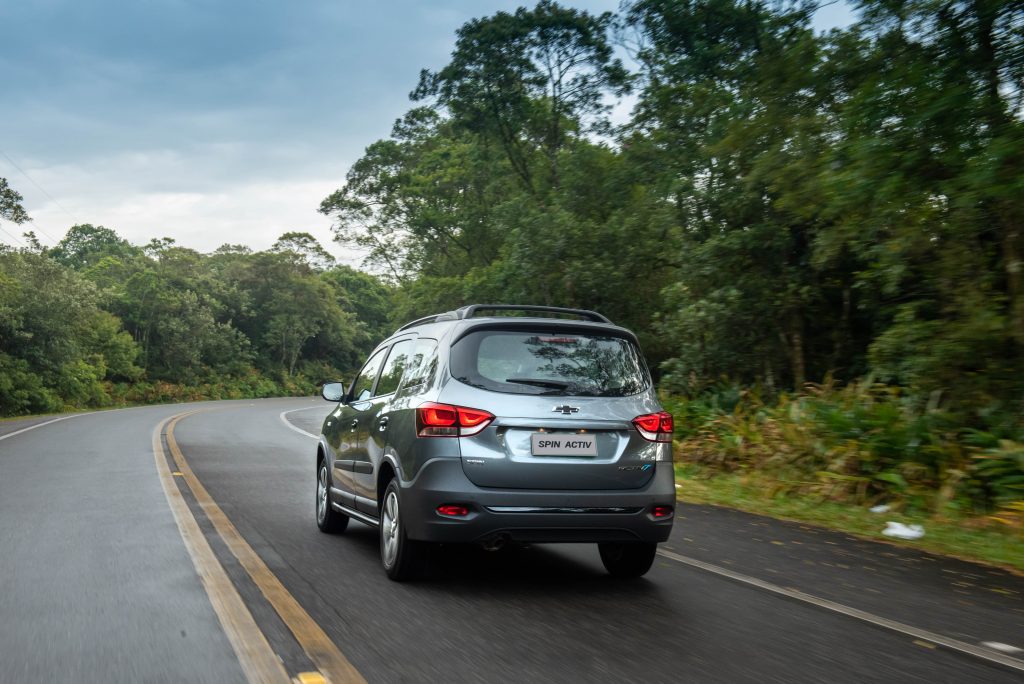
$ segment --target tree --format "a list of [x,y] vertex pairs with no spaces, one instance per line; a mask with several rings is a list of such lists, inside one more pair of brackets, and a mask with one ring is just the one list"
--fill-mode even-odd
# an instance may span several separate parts
[[392,315],[393,291],[374,276],[345,265],[338,265],[320,275],[321,279],[329,286],[339,307],[350,315],[350,319],[356,328],[352,337],[359,350],[359,355],[365,357],[385,337],[392,331],[395,322]]
[[450,112],[453,120],[470,132],[498,141],[523,188],[532,194],[541,190],[535,180],[534,151],[541,150],[546,160],[548,186],[559,186],[559,152],[567,145],[570,134],[583,128],[607,132],[605,93],[620,95],[628,91],[629,78],[619,59],[615,58],[607,37],[613,14],[607,12],[597,16],[546,0],[542,0],[531,10],[522,7],[513,14],[504,12],[468,22],[459,29],[451,63],[436,73],[424,70],[411,96],[415,101],[433,97]]
[[821,377],[838,355],[827,352],[841,340],[823,339],[811,323],[839,319],[835,281],[814,267],[811,257],[816,236],[827,227],[820,194],[813,190],[829,147],[831,94],[821,44],[812,32],[808,6],[722,0],[679,2],[651,0],[632,4],[628,17],[649,39],[639,56],[646,69],[645,85],[627,141],[632,156],[659,169],[648,175],[659,199],[674,210],[681,233],[679,280],[666,291],[669,307],[660,328],[680,346],[671,367],[677,388],[700,386],[727,374],[748,383],[758,380],[772,384],[786,375],[790,385],[800,388],[810,375]]
[[96,263],[107,255],[122,258],[142,256],[143,250],[130,244],[113,230],[100,226],[94,226],[90,224],[77,224],[70,228],[64,238],[49,252],[49,256],[57,261],[74,269],[78,270]]
[[102,405],[106,399],[105,381],[137,379],[143,370],[134,364],[139,350],[115,317],[99,308],[96,289],[77,273],[42,254],[26,250],[0,250],[0,365],[6,377],[0,384],[0,414],[8,415],[32,411],[58,410],[65,405]]
[[299,259],[316,271],[323,271],[334,265],[335,260],[312,235],[306,232],[287,232],[277,239],[270,251],[274,252],[294,254]]
[[21,224],[31,220],[22,205],[23,196],[8,186],[8,181],[4,178],[0,178],[0,219],[6,220],[16,224]]
[[1021,119],[1024,40],[1020,31],[1021,4],[999,0],[971,2],[894,4],[873,1],[860,3],[864,19],[852,32],[836,40],[845,62],[837,80],[847,92],[841,107],[841,134],[822,179],[831,198],[835,227],[819,240],[819,259],[826,260],[848,253],[860,262],[854,286],[869,294],[875,329],[870,345],[872,367],[882,379],[907,385],[922,394],[940,392],[960,410],[989,412],[1024,395],[1024,289],[1020,264],[1024,250],[1024,124]]
[[401,282],[410,274],[446,275],[488,265],[497,255],[501,237],[493,215],[495,208],[516,193],[509,169],[488,150],[477,145],[434,111],[417,107],[395,123],[391,139],[374,142],[348,172],[345,186],[324,200],[319,210],[335,219],[334,231],[338,242],[353,244],[367,252],[366,263],[388,274],[393,282]]

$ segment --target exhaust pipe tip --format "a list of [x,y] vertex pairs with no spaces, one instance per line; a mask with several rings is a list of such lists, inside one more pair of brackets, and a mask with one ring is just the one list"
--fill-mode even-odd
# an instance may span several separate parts
[[480,546],[485,550],[491,552],[498,551],[505,547],[509,540],[509,535],[505,534],[499,534],[492,537],[485,539],[480,542]]

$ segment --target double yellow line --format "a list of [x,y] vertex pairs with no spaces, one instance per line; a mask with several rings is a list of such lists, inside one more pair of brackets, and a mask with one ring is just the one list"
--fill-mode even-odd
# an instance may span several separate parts
[[[291,679],[212,550],[174,480],[174,476],[179,473],[219,535],[318,669],[320,673],[302,673],[297,677],[303,684],[326,680],[332,684],[365,683],[364,679],[321,628],[301,606],[245,540],[210,495],[191,469],[174,437],[174,428],[180,420],[201,411],[190,411],[165,419],[155,429],[153,435],[153,451],[161,483],[182,537],[208,595],[248,680],[254,683],[291,683]],[[161,438],[166,426],[167,445],[178,471],[173,474],[169,469]]]

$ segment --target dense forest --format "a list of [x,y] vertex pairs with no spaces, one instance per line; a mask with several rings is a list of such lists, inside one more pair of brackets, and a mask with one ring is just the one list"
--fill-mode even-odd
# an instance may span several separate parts
[[210,254],[201,254],[164,238],[142,246],[132,245],[108,228],[76,224],[55,247],[46,250],[28,233],[29,248],[0,250],[0,410],[6,415],[59,410],[66,407],[209,398],[241,398],[315,392],[316,383],[357,367],[363,355],[391,330],[388,324],[390,289],[373,276],[336,263],[308,233],[285,233],[267,252],[255,252],[241,245],[225,245]]
[[[823,34],[812,29],[817,3],[755,0],[637,0],[600,16],[545,0],[535,6],[473,20],[459,28],[448,64],[422,72],[409,109],[387,138],[372,143],[320,210],[333,219],[338,242],[366,250],[369,274],[338,266],[307,234],[287,233],[269,252],[256,253],[228,245],[206,256],[162,240],[134,247],[103,227],[75,226],[57,248],[9,249],[0,254],[0,407],[7,414],[117,401],[163,399],[159,386],[217,397],[308,390],[312,379],[353,368],[362,352],[397,322],[470,302],[523,302],[592,308],[637,331],[678,425],[682,458],[724,469],[773,469],[792,482],[858,500],[892,497],[924,509],[1024,510],[1024,74],[1024,4],[1019,0],[861,0],[853,26]],[[24,221],[16,195],[5,184],[4,220]],[[635,103],[627,121],[613,126],[609,112],[624,97]]]

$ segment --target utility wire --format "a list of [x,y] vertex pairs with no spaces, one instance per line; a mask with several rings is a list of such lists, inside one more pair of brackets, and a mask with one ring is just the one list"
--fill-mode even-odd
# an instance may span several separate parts
[[9,237],[12,241],[12,246],[14,246],[15,241],[23,247],[27,245],[19,238],[13,235],[0,225],[0,230]]
[[[77,218],[73,215],[58,202],[37,182],[25,171],[4,151],[0,149],[0,154],[16,169],[26,178],[46,197],[57,207],[71,218],[74,224],[79,224]],[[42,234],[50,239],[56,245],[59,241],[40,226],[36,226]]]

